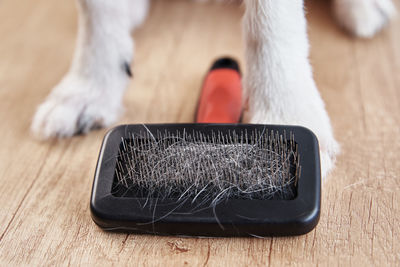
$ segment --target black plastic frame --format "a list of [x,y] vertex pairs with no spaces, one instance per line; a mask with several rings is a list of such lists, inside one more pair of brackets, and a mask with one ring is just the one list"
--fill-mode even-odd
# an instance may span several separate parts
[[[109,131],[103,141],[94,179],[90,204],[91,214],[94,222],[104,230],[126,231],[140,233],[167,235],[196,236],[282,236],[306,234],[316,226],[319,220],[321,185],[319,150],[318,141],[314,134],[306,128],[297,126],[260,125],[240,124],[148,124],[146,125],[121,125]],[[218,132],[239,131],[247,129],[248,130],[273,131],[286,134],[293,133],[299,150],[301,171],[297,188],[297,197],[292,200],[244,200],[234,199],[219,203],[215,208],[207,208],[195,213],[182,213],[174,209],[171,203],[157,203],[157,209],[142,208],[145,199],[121,197],[115,197],[111,193],[115,169],[121,138],[130,138],[132,133],[142,133],[147,130],[153,133],[167,130],[173,132],[186,130],[187,131]],[[152,218],[159,218],[154,222]]]

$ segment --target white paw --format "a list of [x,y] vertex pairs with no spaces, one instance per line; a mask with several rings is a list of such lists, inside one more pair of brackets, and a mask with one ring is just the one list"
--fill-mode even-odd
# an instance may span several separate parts
[[329,173],[335,166],[335,161],[340,149],[334,137],[329,118],[321,98],[316,90],[306,90],[298,88],[300,92],[304,92],[304,95],[293,95],[293,98],[286,97],[285,100],[280,99],[276,101],[269,101],[268,99],[262,104],[258,101],[256,109],[249,108],[244,114],[243,121],[247,123],[262,124],[295,125],[303,126],[313,131],[317,137],[319,142],[320,150],[321,172],[322,178],[326,178]]
[[334,12],[339,23],[347,30],[353,34],[360,37],[369,38],[373,36],[385,26],[396,13],[395,7],[391,0],[334,0]]
[[121,110],[120,101],[121,103],[121,95],[115,90],[115,94],[111,94],[102,88],[106,85],[99,85],[86,79],[82,79],[75,75],[67,75],[42,104],[38,108],[32,122],[31,129],[35,136],[41,139],[68,137],[76,134],[85,133],[92,129],[109,126],[118,118]]

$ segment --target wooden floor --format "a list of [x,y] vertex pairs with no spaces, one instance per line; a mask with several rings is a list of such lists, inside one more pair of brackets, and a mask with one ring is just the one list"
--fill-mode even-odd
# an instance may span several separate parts
[[[323,190],[321,220],[316,229],[307,235],[287,238],[232,238],[200,239],[146,236],[105,233],[92,222],[89,209],[89,200],[96,161],[105,129],[63,141],[36,142],[29,134],[29,126],[35,109],[66,71],[71,60],[76,32],[76,12],[73,1],[31,0],[2,0],[0,6],[0,266],[68,265],[129,265],[195,266],[200,265],[221,266],[307,265],[311,264],[339,266],[400,265],[400,156],[400,18],[373,40],[366,41],[350,38],[336,27],[330,15],[328,2],[315,0],[308,3],[309,29],[312,47],[311,58],[315,71],[315,78],[324,99],[342,150],[336,169],[325,184]],[[227,54],[243,59],[240,26],[241,9],[217,4],[202,5],[182,0],[155,1],[146,25],[136,32],[137,55],[133,69],[135,76],[125,97],[126,112],[119,123],[161,122],[188,122],[192,121],[201,82],[206,69],[215,57]]]

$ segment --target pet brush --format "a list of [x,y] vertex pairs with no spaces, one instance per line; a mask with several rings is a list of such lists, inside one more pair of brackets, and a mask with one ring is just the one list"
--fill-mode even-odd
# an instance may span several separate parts
[[[311,131],[302,127],[290,126],[237,124],[144,124],[142,125],[122,125],[113,129],[105,136],[98,161],[91,197],[91,211],[93,220],[104,230],[111,230],[166,235],[197,236],[244,236],[299,235],[310,231],[318,224],[320,209],[320,169],[318,141]],[[227,89],[223,84],[223,79],[217,77],[218,87],[206,76],[196,118],[214,121],[213,112],[199,112],[203,105],[207,105],[206,99],[227,101],[226,99],[206,94],[205,90],[211,92],[217,88]],[[237,108],[228,110],[229,114],[224,116],[218,108],[209,108],[217,114],[218,120],[238,118]],[[223,64],[211,69],[208,76],[221,67],[225,68],[226,59]],[[235,102],[237,94],[232,93],[229,98]],[[238,74],[238,68],[233,70]]]

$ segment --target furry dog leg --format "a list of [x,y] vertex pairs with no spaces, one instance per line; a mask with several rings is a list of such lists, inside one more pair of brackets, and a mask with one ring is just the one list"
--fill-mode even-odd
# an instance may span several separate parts
[[70,136],[79,133],[84,133],[96,127],[108,126],[115,121],[120,113],[122,96],[129,80],[130,72],[130,64],[133,57],[133,41],[130,34],[131,30],[143,20],[147,11],[147,0],[118,0],[114,1],[98,0],[78,0],[79,20],[78,38],[73,61],[69,71],[61,81],[53,90],[44,102],[39,107],[33,119],[32,130],[38,137],[45,138]]
[[245,108],[244,121],[252,123],[264,123],[301,125],[312,129],[319,139],[321,156],[322,172],[324,177],[334,165],[335,156],[338,151],[338,145],[334,138],[329,118],[312,76],[312,70],[308,59],[309,53],[309,47],[306,29],[306,21],[304,13],[302,0],[246,0],[246,9],[244,17],[244,31],[246,50],[247,70],[244,79],[244,90]]

